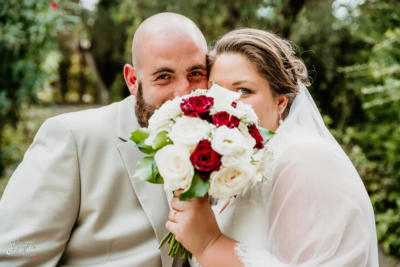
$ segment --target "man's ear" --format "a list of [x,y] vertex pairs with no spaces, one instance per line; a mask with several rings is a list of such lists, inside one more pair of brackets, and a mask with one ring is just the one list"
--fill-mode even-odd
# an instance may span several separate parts
[[130,64],[126,64],[124,67],[124,77],[129,90],[132,95],[136,96],[136,95],[138,88],[138,81],[137,72],[135,68],[131,65]]

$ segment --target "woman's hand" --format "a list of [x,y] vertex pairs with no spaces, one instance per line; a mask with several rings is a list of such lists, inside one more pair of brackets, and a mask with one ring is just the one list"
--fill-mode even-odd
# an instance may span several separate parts
[[199,198],[194,198],[188,201],[180,201],[179,196],[182,190],[173,192],[175,196],[171,202],[172,209],[169,214],[169,220],[166,225],[167,229],[175,235],[177,241],[179,242],[197,258],[201,256],[206,250],[222,236],[221,232],[216,221],[215,216],[212,210],[207,197]]

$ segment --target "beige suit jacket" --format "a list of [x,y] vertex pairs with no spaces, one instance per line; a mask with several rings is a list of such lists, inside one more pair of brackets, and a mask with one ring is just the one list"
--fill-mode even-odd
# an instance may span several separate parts
[[[160,250],[157,246],[167,232],[165,225],[168,218],[169,208],[162,185],[156,185],[132,178],[138,162],[144,156],[129,139],[131,134],[138,126],[134,111],[135,99],[131,96],[122,101],[102,108],[66,114],[49,119],[42,125],[22,162],[12,176],[0,202],[0,266],[114,266],[158,266],[171,267],[174,261],[168,256],[167,246]],[[176,261],[175,266],[180,266],[180,262]]]

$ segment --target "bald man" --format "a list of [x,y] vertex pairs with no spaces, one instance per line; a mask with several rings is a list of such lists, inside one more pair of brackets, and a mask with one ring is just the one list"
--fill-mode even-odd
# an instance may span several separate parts
[[23,161],[12,176],[0,202],[0,266],[99,266],[103,267],[134,266],[182,266],[181,260],[174,261],[168,255],[167,245],[159,251],[158,244],[167,232],[165,225],[168,218],[169,208],[162,185],[154,185],[133,178],[137,164],[143,155],[128,138],[139,126],[146,126],[152,113],[166,101],[188,93],[192,90],[207,87],[207,78],[205,57],[207,50],[205,39],[194,23],[187,18],[176,14],[164,13],[148,18],[136,31],[132,45],[133,65],[124,66],[124,74],[131,96],[120,102],[98,109],[66,114],[49,119],[43,124],[25,155]]

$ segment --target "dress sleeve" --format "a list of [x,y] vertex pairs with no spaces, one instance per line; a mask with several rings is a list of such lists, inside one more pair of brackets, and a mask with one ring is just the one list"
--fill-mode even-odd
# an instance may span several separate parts
[[278,161],[272,182],[272,190],[265,198],[268,217],[268,251],[256,250],[238,243],[234,250],[246,267],[308,266],[333,266],[369,266],[368,257],[372,237],[371,218],[371,204],[363,184],[358,174],[348,158],[344,158],[342,153],[323,145],[310,144],[295,145],[284,152]]

